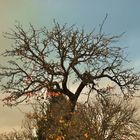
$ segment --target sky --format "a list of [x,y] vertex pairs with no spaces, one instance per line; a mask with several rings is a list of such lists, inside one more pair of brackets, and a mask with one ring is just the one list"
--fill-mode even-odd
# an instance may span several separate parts
[[[94,29],[94,28],[99,29],[99,25],[103,20],[106,14],[108,14],[108,17],[105,23],[103,28],[103,32],[112,35],[120,34],[125,32],[124,36],[120,39],[120,43],[116,44],[126,48],[126,52],[128,56],[128,60],[130,60],[130,66],[135,68],[135,71],[140,71],[140,41],[140,0],[0,0],[0,53],[6,49],[11,48],[11,42],[8,40],[3,38],[3,32],[10,31],[10,28],[14,28],[17,20],[27,29],[30,23],[37,28],[45,26],[51,28],[53,24],[54,19],[62,25],[66,23],[70,26],[74,24],[79,28],[84,27],[86,31],[90,31]],[[17,108],[11,110],[3,107],[0,103],[0,130],[5,129],[13,128],[17,126],[23,115],[17,111]],[[6,60],[0,57],[0,63],[2,63]],[[18,113],[18,118],[15,117]],[[17,119],[14,121],[15,118]]]

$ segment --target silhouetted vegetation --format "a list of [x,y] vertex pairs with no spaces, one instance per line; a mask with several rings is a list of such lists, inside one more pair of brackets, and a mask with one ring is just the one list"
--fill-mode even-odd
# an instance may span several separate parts
[[96,101],[86,104],[79,103],[76,107],[76,111],[71,114],[71,119],[66,118],[69,112],[67,108],[69,109],[69,102],[64,96],[60,95],[59,97],[54,97],[58,99],[54,102],[38,101],[33,104],[32,103],[33,111],[29,113],[27,113],[23,124],[24,129],[24,133],[19,135],[15,133],[11,135],[5,136],[5,140],[10,140],[14,137],[18,140],[22,139],[25,137],[31,140],[123,140],[136,140],[140,139],[139,135],[140,125],[140,120],[137,115],[137,111],[135,107],[133,107],[130,101],[125,100],[125,101],[117,97],[113,98],[110,96],[96,96]]
[[[11,50],[7,50],[2,56],[7,57],[14,58],[8,62],[7,66],[0,66],[0,79],[5,82],[1,82],[2,89],[4,93],[8,93],[10,95],[3,101],[7,101],[9,105],[12,104],[17,104],[25,100],[42,92],[46,93],[46,95],[50,93],[60,93],[66,95],[69,99],[71,103],[71,110],[73,111],[79,97],[84,89],[88,89],[87,90],[88,95],[95,93],[100,94],[102,88],[99,81],[103,79],[107,79],[112,82],[110,86],[108,83],[108,89],[112,88],[112,83],[118,88],[123,95],[128,96],[134,94],[135,91],[138,90],[139,83],[139,74],[135,74],[131,68],[127,69],[122,66],[126,63],[126,58],[124,55],[122,47],[116,47],[113,43],[117,41],[121,36],[110,36],[102,32],[103,21],[100,27],[99,33],[95,34],[93,32],[85,33],[84,29],[80,30],[74,26],[68,27],[67,25],[61,26],[58,23],[54,22],[54,27],[50,30],[46,29],[45,27],[40,29],[36,29],[31,25],[28,31],[24,30],[21,24],[15,25],[15,29],[10,33],[5,33],[5,38],[11,39],[15,42],[12,46]],[[71,91],[68,85],[68,81],[72,83],[76,83],[77,87],[75,91]]]
[[[16,25],[14,30],[11,30],[11,33],[4,33],[5,37],[14,41],[11,49],[7,50],[3,53],[3,56],[12,59],[7,62],[7,66],[0,66],[0,77],[2,90],[4,94],[9,94],[2,100],[8,105],[16,105],[22,102],[27,101],[32,97],[36,97],[37,101],[33,106],[33,112],[26,114],[26,118],[24,122],[25,131],[20,133],[16,132],[6,135],[1,136],[7,140],[14,139],[49,140],[123,140],[121,139],[133,140],[140,139],[138,132],[140,128],[139,125],[139,120],[136,115],[136,108],[132,106],[128,101],[130,96],[131,96],[137,91],[140,84],[139,78],[139,74],[135,73],[132,68],[129,69],[124,67],[127,60],[123,52],[125,50],[121,47],[116,47],[114,43],[120,39],[121,35],[114,36],[110,36],[102,32],[102,29],[105,19],[100,26],[99,32],[96,35],[94,32],[86,33],[83,28],[81,31],[74,26],[68,27],[67,25],[61,26],[58,23],[54,22],[54,26],[51,30],[45,29],[47,28],[35,29],[31,24],[28,31],[24,30],[20,24]],[[85,103],[78,103],[79,96],[84,92],[85,94]],[[101,81],[106,81],[106,85],[104,88],[101,84]],[[76,91],[70,89],[75,83]],[[93,103],[91,100],[91,94],[94,99]],[[121,95],[121,98],[118,98],[117,94]]]

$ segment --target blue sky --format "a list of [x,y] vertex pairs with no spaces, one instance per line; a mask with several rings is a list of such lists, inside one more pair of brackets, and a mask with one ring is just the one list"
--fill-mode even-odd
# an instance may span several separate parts
[[[37,27],[47,26],[50,27],[52,26],[53,18],[61,24],[68,23],[68,25],[76,24],[80,29],[83,25],[87,31],[89,31],[96,27],[98,29],[99,25],[102,21],[108,12],[108,18],[104,26],[103,30],[107,33],[114,35],[115,34],[119,34],[123,32],[126,32],[124,36],[120,39],[120,45],[127,47],[128,59],[132,60],[132,63],[136,70],[140,70],[140,61],[139,63],[140,55],[139,56],[140,48],[139,46],[140,42],[140,4],[140,0],[11,0],[0,0],[0,33],[6,31],[14,25],[16,20],[20,21],[24,26],[28,26],[30,22]],[[0,39],[0,48],[7,48],[9,45],[6,40],[3,39],[1,34]]]
[[[124,47],[128,47],[126,50],[128,55],[128,59],[131,60],[130,67],[135,67],[136,71],[140,71],[140,31],[140,0],[0,0],[0,52],[8,48],[11,44],[11,42],[7,40],[2,37],[2,32],[9,31],[9,28],[13,28],[16,20],[18,21],[26,27],[31,23],[37,27],[47,26],[48,28],[52,27],[53,19],[55,19],[61,24],[68,23],[68,25],[74,24],[81,29],[83,25],[87,31],[91,31],[94,28],[98,29],[100,24],[103,20],[107,12],[108,13],[108,17],[106,22],[102,30],[108,34],[114,35],[126,32],[117,45]],[[6,129],[3,127],[8,126],[9,129],[8,123],[13,121],[13,119],[10,120],[8,113],[3,114],[4,109],[1,109],[0,114],[1,118],[0,123],[1,128]],[[10,113],[11,117],[15,115],[14,111]],[[1,57],[0,63],[5,60]],[[1,124],[2,120],[6,122]],[[19,116],[20,119],[22,115],[18,114]],[[14,127],[12,123],[11,128]],[[15,125],[19,125],[16,122]]]

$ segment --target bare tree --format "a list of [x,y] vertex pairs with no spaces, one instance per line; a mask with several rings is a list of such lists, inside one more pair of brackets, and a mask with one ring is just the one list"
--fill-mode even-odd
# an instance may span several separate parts
[[95,140],[99,140],[97,139],[104,140],[115,140],[120,139],[118,140],[124,139],[131,140],[140,139],[139,131],[140,129],[139,124],[140,126],[140,121],[137,115],[137,108],[135,108],[132,104],[130,100],[127,100],[125,101],[119,98],[119,100],[116,96],[115,99],[111,99],[113,98],[109,96],[98,96],[96,102],[92,104],[89,104],[89,107],[86,108],[90,119],[91,120],[93,120],[90,122],[94,130],[92,131],[91,132]]
[[[75,26],[67,27],[67,25],[61,26],[58,23],[54,22],[54,27],[50,30],[44,28],[37,30],[31,25],[28,31],[24,30],[20,24],[16,25],[14,30],[10,33],[5,33],[5,38],[11,39],[15,42],[12,46],[11,50],[6,50],[3,56],[12,58],[8,62],[7,66],[0,66],[1,70],[0,74],[1,80],[5,80],[1,84],[3,92],[11,94],[4,100],[8,100],[10,104],[15,103],[16,104],[28,99],[30,96],[35,95],[41,92],[46,92],[46,94],[50,92],[65,94],[69,99],[72,105],[71,110],[74,110],[77,101],[83,90],[83,89],[87,88],[89,90],[89,94],[94,92],[100,93],[102,89],[100,89],[99,82],[102,79],[106,78],[114,83],[121,91],[125,95],[131,95],[138,89],[139,83],[139,75],[134,73],[132,69],[126,69],[122,66],[125,65],[126,59],[123,53],[123,49],[120,47],[116,47],[113,43],[118,40],[120,36],[109,36],[102,32],[102,23],[98,34],[94,34],[94,32],[86,33],[83,29],[81,30],[77,29]],[[68,86],[68,82],[70,79],[72,84],[76,82],[79,84],[74,92],[70,90]]]

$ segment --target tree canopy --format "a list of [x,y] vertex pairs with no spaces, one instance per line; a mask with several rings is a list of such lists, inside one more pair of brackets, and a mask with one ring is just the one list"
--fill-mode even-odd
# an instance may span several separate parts
[[[106,34],[102,32],[102,24],[99,31],[99,32],[95,34],[94,31],[87,33],[82,29],[80,30],[74,26],[68,27],[66,24],[62,26],[55,21],[53,27],[50,31],[46,28],[36,29],[31,25],[27,32],[20,24],[15,25],[15,29],[8,33],[5,33],[5,37],[14,41],[14,43],[10,49],[5,51],[2,55],[5,57],[9,57],[13,58],[8,62],[7,66],[0,66],[1,71],[0,72],[1,83],[2,89],[4,93],[9,93],[9,96],[4,100],[8,100],[10,103],[14,103],[16,104],[28,99],[30,96],[35,95],[43,91],[46,95],[50,93],[64,94],[68,97],[70,101],[72,106],[73,111],[76,103],[84,88],[88,90],[88,94],[95,92],[101,95],[105,90],[99,86],[99,80],[106,78],[119,88],[123,95],[132,95],[138,89],[139,83],[139,75],[133,72],[132,68],[129,69],[124,67],[126,60],[124,53],[124,49],[121,47],[117,47],[114,43],[120,39],[120,35],[115,36],[111,36]],[[73,83],[77,83],[76,91],[71,91],[68,85],[69,79]],[[108,85],[105,91],[110,91],[113,85]]]

